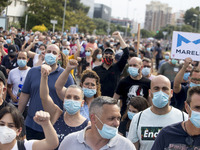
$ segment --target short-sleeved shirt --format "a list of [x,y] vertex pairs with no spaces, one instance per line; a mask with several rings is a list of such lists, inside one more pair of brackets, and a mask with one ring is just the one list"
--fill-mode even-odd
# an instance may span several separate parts
[[[27,150],[32,150],[32,147],[33,143],[37,140],[28,140],[30,141],[24,140],[24,145],[26,149]],[[20,150],[18,148],[17,141],[14,146],[11,150]]]
[[150,88],[150,83],[151,81],[147,78],[143,77],[139,80],[134,80],[129,76],[121,80],[120,81],[116,89],[115,93],[121,96],[122,101],[123,101],[121,110],[121,114],[123,115],[127,107],[127,104],[131,98],[138,96],[142,96],[146,98],[147,100],[148,96],[148,91]]
[[179,93],[175,93],[173,94],[175,101],[176,104],[175,107],[181,110],[183,110],[184,106],[184,103],[187,97],[187,92],[189,88],[189,85],[183,86],[185,85],[181,85],[181,91]]
[[[133,118],[129,129],[128,138],[131,142],[136,143],[138,140],[140,144],[140,150],[150,150],[153,145],[154,141],[159,133],[163,127],[182,121],[186,120],[188,119],[188,115],[185,113],[173,107],[172,108],[167,114],[162,115],[158,115],[152,112],[150,108],[145,109],[142,113],[137,113]],[[139,120],[139,116],[140,116],[140,120]],[[138,119],[139,121],[139,123],[138,123]]]
[[[86,127],[85,129],[68,135],[68,136],[65,137],[61,144],[59,148],[59,150],[92,150],[87,144],[85,140],[85,133],[87,129],[92,128],[90,127]],[[129,140],[118,134],[116,136],[109,141],[106,145],[99,149],[102,150],[135,150],[135,147]]]
[[54,127],[57,133],[59,139],[59,143],[61,143],[65,136],[66,136],[71,133],[79,131],[83,129],[88,125],[88,121],[87,119],[80,125],[76,127],[72,127],[67,125],[64,120],[64,112],[59,118],[54,125]]
[[156,139],[152,148],[152,150],[185,150],[191,148],[191,150],[200,149],[200,135],[196,136],[191,136],[191,137],[193,140],[194,141],[191,147],[186,142],[186,138],[188,138],[190,137],[183,129],[181,125],[182,122],[180,122],[166,127],[161,130]]
[[[33,129],[34,130],[41,132],[43,131],[41,127],[41,126],[34,122],[33,118],[36,112],[36,111],[43,110],[43,109],[40,97],[40,88],[41,70],[41,66],[37,67],[33,67],[32,69],[30,69],[28,73],[22,89],[22,92],[30,95],[30,102],[28,112],[26,119],[26,126]],[[53,100],[56,105],[60,107],[60,109],[63,109],[63,101],[59,99],[58,95],[57,95],[55,87],[55,83],[58,78],[60,75],[64,70],[64,69],[59,66],[58,67],[55,71],[50,73],[48,78],[49,94]],[[67,87],[75,83],[71,75],[69,75],[67,82],[65,85],[65,87]]]
[[100,79],[101,87],[101,95],[104,96],[108,96],[113,97],[114,92],[118,82],[120,78],[121,73],[123,70],[127,62],[128,56],[129,58],[129,53],[128,48],[126,48],[123,50],[123,54],[120,60],[116,63],[112,64],[108,70],[103,67],[103,64],[92,69],[96,72]]
[[165,76],[171,81],[173,81],[176,75],[179,71],[179,66],[177,65],[172,65],[168,62],[166,62],[162,64],[158,72],[160,74]]
[[5,69],[10,69],[10,70],[15,68],[18,67],[17,60],[17,55],[11,62],[8,55],[5,55],[3,58],[2,63],[1,64],[7,68]]

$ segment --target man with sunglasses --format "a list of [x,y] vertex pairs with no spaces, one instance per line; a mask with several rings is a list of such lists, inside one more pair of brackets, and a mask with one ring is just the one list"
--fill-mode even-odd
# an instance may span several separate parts
[[185,86],[181,84],[186,75],[188,74],[187,69],[192,62],[192,59],[188,57],[189,58],[186,58],[183,66],[176,76],[174,82],[174,88],[173,86],[174,96],[177,104],[176,105],[178,109],[182,110],[184,107],[184,101],[185,101],[187,96],[187,92],[190,87],[196,86],[200,86],[200,69],[196,67],[197,68],[193,68],[189,76],[189,84],[188,84]]
[[189,115],[189,120],[177,123],[166,127],[162,129],[160,133],[158,135],[152,148],[152,150],[181,150],[179,149],[186,150],[199,150],[200,148],[200,87],[198,86],[194,86],[196,87],[192,87],[188,90],[187,97],[187,98],[185,102],[185,108],[187,112]]
[[129,56],[129,52],[127,46],[125,42],[122,38],[120,34],[120,32],[114,32],[113,35],[113,37],[117,38],[120,42],[123,52],[123,54],[121,58],[117,63],[112,63],[114,62],[115,54],[114,50],[111,48],[107,48],[104,50],[103,57],[103,64],[94,68],[93,70],[97,73],[100,78],[101,88],[101,92],[102,96],[108,96],[112,97],[114,93],[115,88],[120,78],[121,73],[123,70],[127,62],[127,60]]

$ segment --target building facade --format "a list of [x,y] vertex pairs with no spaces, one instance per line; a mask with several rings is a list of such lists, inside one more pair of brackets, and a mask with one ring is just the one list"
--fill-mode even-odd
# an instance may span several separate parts
[[107,21],[110,21],[111,17],[111,8],[103,4],[101,4],[95,3],[94,8],[94,18],[100,18]]
[[94,0],[80,0],[80,2],[84,4],[86,6],[90,7],[89,11],[87,15],[88,16],[91,18],[93,18],[94,10]]
[[161,27],[165,27],[166,25],[171,23],[172,12],[172,8],[167,5],[169,4],[164,4],[160,2],[154,1],[150,2],[152,3],[146,5],[145,23],[144,29],[145,28],[147,30],[151,31],[155,31],[155,32],[161,29]]

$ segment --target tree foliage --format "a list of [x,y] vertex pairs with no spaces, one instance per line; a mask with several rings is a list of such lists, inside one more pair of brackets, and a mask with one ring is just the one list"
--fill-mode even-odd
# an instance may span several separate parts
[[142,38],[147,38],[156,36],[154,35],[156,34],[152,31],[150,31],[143,29],[141,29],[140,31]]
[[[33,26],[38,25],[44,24],[48,29],[52,30],[53,26],[50,22],[50,20],[57,20],[59,24],[56,24],[56,30],[61,30],[62,28],[64,5],[65,0],[28,0],[29,6],[27,11],[22,19],[21,19],[20,23],[23,27],[24,25],[25,19],[25,15],[28,14],[28,18],[27,29],[31,29]],[[67,0],[67,4],[65,16],[65,30],[70,30],[70,27],[78,25],[80,33],[81,32],[89,32],[91,33],[95,28],[95,26],[91,19],[86,15],[89,9],[90,8],[85,6],[79,1],[81,0]]]
[[[200,7],[195,7],[197,8],[191,8],[187,10],[185,14],[184,19],[185,24],[187,24],[193,26],[194,29],[195,27],[196,18],[197,20],[197,27],[199,27],[199,24],[200,20],[198,18],[200,13],[199,8]],[[193,15],[196,14],[197,15],[197,19],[196,16]]]
[[0,3],[0,15],[1,13],[7,6],[11,4],[11,1],[7,0],[1,0]]

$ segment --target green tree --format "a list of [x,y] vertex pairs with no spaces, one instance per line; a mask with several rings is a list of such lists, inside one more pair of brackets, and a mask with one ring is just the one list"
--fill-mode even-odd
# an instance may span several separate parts
[[0,13],[9,5],[11,4],[11,1],[9,0],[1,0],[0,3]]
[[155,33],[154,32],[143,29],[140,30],[140,31],[142,38],[146,38],[155,36]]
[[188,10],[186,12],[184,16],[184,20],[185,24],[187,24],[193,26],[193,28],[195,28],[196,16],[193,15],[196,14],[197,16],[197,27],[199,27],[199,22],[200,22],[198,18],[200,13],[199,8],[200,7],[195,7],[197,8],[191,8]]
[[[27,29],[31,29],[32,27],[36,25],[40,25],[44,24],[48,29],[52,30],[53,26],[50,22],[50,20],[57,20],[59,24],[56,24],[56,30],[61,30],[62,28],[63,14],[64,4],[64,0],[56,0],[58,1],[50,0],[28,0],[29,6],[27,11],[24,16],[21,20],[20,22],[21,26],[24,26],[25,19],[25,15],[28,14],[28,18]],[[80,0],[67,0],[67,4],[65,18],[65,29],[69,30],[71,26],[75,26],[78,25],[80,33],[81,32],[90,32],[90,33],[95,29],[95,25],[92,21],[86,14],[88,12],[89,8],[80,3]]]

